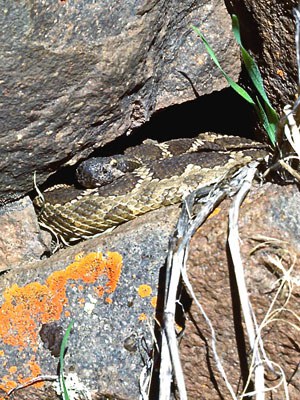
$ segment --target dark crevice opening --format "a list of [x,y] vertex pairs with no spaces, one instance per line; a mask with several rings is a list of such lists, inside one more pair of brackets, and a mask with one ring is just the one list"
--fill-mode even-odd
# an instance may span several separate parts
[[252,52],[257,55],[258,60],[262,57],[263,47],[263,41],[258,39],[261,39],[261,34],[259,29],[259,25],[256,18],[256,13],[252,6],[247,7],[240,1],[225,0],[224,2],[226,7],[229,14],[230,15],[236,14],[239,20],[242,41],[243,45],[247,50]]
[[[263,141],[263,137],[255,136],[255,132],[259,132],[256,115],[253,107],[246,102],[230,88],[226,89],[196,98],[195,100],[172,106],[154,113],[148,122],[138,128],[134,129],[128,137],[124,135],[118,138],[101,148],[97,149],[90,154],[90,157],[95,157],[108,156],[116,154],[122,154],[126,148],[138,145],[147,139],[152,139],[161,142],[177,138],[190,137],[194,137],[203,132],[213,132],[226,135],[236,135]],[[73,166],[63,167],[48,178],[48,179],[40,188],[42,191],[51,186],[62,183],[71,184],[75,184],[75,171],[79,163]]]
[[163,109],[154,113],[148,122],[140,127],[133,130],[130,136],[123,136],[118,138],[104,147],[94,151],[91,156],[105,156],[123,152],[127,147],[131,147],[139,144],[148,138],[162,142],[177,138],[190,137],[194,137],[203,132],[213,132],[223,134],[240,136],[257,139],[263,142],[263,136],[259,139],[257,134],[258,130],[257,118],[253,107],[244,100],[235,92],[231,88],[227,88],[220,91],[202,96],[197,99]]

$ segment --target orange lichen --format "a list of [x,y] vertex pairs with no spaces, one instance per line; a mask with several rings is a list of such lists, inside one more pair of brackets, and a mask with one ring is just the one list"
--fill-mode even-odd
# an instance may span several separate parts
[[212,218],[217,215],[221,212],[221,208],[220,207],[216,207],[208,217],[208,219]]
[[84,298],[80,298],[79,300],[78,298],[78,304],[82,307],[83,307],[85,303],[85,299]]
[[37,322],[46,323],[59,319],[64,307],[68,304],[68,300],[66,296],[66,286],[68,281],[73,280],[80,280],[86,283],[95,283],[101,274],[106,274],[107,278],[106,289],[101,294],[114,292],[121,272],[122,258],[118,253],[108,253],[107,259],[100,253],[90,253],[85,257],[80,259],[69,265],[66,269],[53,272],[46,280],[46,284],[42,284],[38,282],[33,282],[23,287],[13,284],[10,288],[6,289],[3,295],[5,301],[0,309],[0,337],[4,343],[15,346],[26,347],[30,341],[32,343],[37,341],[38,330],[36,328]]
[[11,373],[15,373],[17,371],[17,367],[16,366],[12,366],[7,370]]
[[114,301],[110,298],[108,297],[107,297],[105,301],[110,304]]
[[107,275],[108,281],[106,284],[107,289],[107,293],[112,293],[114,292],[116,288],[121,274],[122,262],[122,257],[117,253],[109,253],[115,255],[115,257],[111,257],[107,259],[107,261],[105,265],[105,271]]
[[33,355],[30,360],[27,364],[29,367],[32,373],[32,374],[34,377],[37,376],[41,374],[41,370],[40,366],[36,363],[35,358]]
[[2,377],[2,380],[3,384],[0,384],[0,389],[1,389],[6,392],[7,392],[12,389],[16,387],[17,385],[17,383],[11,379],[12,378],[8,375],[6,375]]
[[[106,280],[105,287],[101,286],[97,287],[97,295],[102,296],[105,294],[110,294],[116,289],[121,272],[122,264],[122,256],[117,253],[113,253],[109,252],[106,258],[100,253],[89,253],[84,258],[81,254],[76,257],[76,260],[65,269],[56,271],[49,275],[44,284],[37,282],[32,282],[22,287],[15,284],[5,290],[3,294],[4,301],[0,309],[0,338],[5,344],[19,347],[20,350],[25,347],[30,346],[36,352],[38,344],[38,332],[41,324],[47,323],[60,319],[63,311],[65,316],[70,315],[70,311],[63,309],[68,306],[67,289],[67,284],[72,285],[75,280],[78,290],[83,290],[85,284],[95,283],[100,276],[105,276]],[[1,388],[7,391],[16,386],[16,382],[11,380],[11,376],[7,376],[2,378]],[[30,359],[28,366],[33,376],[37,376],[41,373],[40,368],[34,359]],[[9,372],[12,374],[16,372],[11,366]],[[5,356],[2,349],[0,356]],[[76,282],[80,280],[80,285]]]
[[280,69],[277,69],[276,74],[278,75],[282,78],[284,78],[284,71]]
[[147,320],[147,315],[145,313],[141,313],[138,318],[140,321],[144,321]]
[[143,298],[146,297],[150,296],[152,292],[152,288],[149,285],[143,284],[139,286],[138,291],[139,296]]
[[38,333],[36,327],[36,321],[41,319],[43,323],[50,319],[58,319],[64,304],[61,304],[60,309],[55,305],[53,293],[49,291],[47,287],[37,282],[33,282],[23,287],[13,284],[10,288],[6,289],[3,295],[5,301],[0,309],[0,337],[4,343],[14,346],[19,346],[24,347],[28,345],[28,341],[32,342],[36,341]]
[[157,304],[157,296],[154,296],[152,297],[150,302],[153,308],[156,308]]
[[[36,377],[42,374],[42,372],[40,366],[36,363],[35,358],[36,357],[32,356],[30,361],[27,364],[31,372],[32,376],[32,377]],[[41,387],[45,384],[42,382],[40,382],[36,384],[37,387]],[[28,378],[27,379],[28,381]],[[26,382],[26,379],[25,380]]]
[[18,374],[17,377],[19,383],[23,383],[24,379],[23,375],[22,374]]
[[99,296],[97,297],[101,297],[103,296],[105,291],[103,287],[101,286],[97,286],[99,287],[95,287],[94,289],[95,293]]

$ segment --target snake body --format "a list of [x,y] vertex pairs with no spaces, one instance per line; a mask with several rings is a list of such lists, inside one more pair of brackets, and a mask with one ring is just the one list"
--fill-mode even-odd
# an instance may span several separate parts
[[[227,173],[233,171],[255,159],[263,157],[266,153],[266,146],[244,138],[211,134],[201,134],[195,139],[177,139],[162,143],[147,141],[141,145],[130,149],[122,156],[113,157],[109,165],[121,163],[121,167],[115,180],[94,184],[99,187],[85,189],[73,186],[59,186],[48,189],[44,194],[44,199],[37,197],[34,202],[39,211],[39,220],[66,241],[74,241],[94,236],[122,223],[155,209],[182,201],[183,197],[193,190],[210,185]],[[122,157],[130,163],[129,167],[123,166]]]

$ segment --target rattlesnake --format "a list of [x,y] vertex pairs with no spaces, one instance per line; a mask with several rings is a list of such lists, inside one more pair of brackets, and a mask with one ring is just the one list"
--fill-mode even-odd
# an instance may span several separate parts
[[[248,139],[232,136],[223,136],[215,134],[203,133],[195,139],[175,139],[168,142],[160,143],[149,140],[138,146],[128,149],[124,154],[104,159],[99,168],[93,159],[89,160],[78,169],[79,182],[86,181],[88,189],[73,186],[59,185],[48,189],[44,193],[44,199],[38,197],[33,201],[39,212],[39,220],[66,241],[74,241],[93,236],[154,209],[180,202],[188,193],[200,187],[204,187],[215,182],[230,171],[236,170],[254,159],[262,158],[267,152],[266,146]],[[89,171],[96,172],[96,178],[90,178]],[[101,182],[96,181],[97,176],[101,176]]]

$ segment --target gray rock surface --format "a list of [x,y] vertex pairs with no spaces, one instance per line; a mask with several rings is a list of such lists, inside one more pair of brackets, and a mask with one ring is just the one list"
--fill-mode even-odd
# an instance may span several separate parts
[[[92,399],[106,398],[137,399],[139,394],[139,377],[145,364],[149,359],[152,346],[152,336],[150,326],[154,327],[155,301],[158,290],[160,269],[164,266],[170,235],[174,228],[178,215],[178,207],[173,206],[150,213],[117,228],[112,232],[100,237],[79,244],[74,247],[59,252],[47,260],[29,264],[25,263],[23,267],[0,276],[0,346],[1,350],[0,379],[0,396],[19,383],[21,374],[24,381],[41,374],[56,374],[58,363],[57,356],[61,338],[61,332],[65,330],[71,319],[74,319],[74,327],[68,342],[68,350],[65,360],[65,369],[66,375],[76,374],[79,380],[92,395]],[[123,264],[119,281],[112,293],[107,292],[109,282],[105,273],[99,275],[98,279],[93,282],[97,264],[92,253],[101,251],[105,255],[109,252],[117,252],[123,257]],[[30,387],[15,392],[15,399],[26,400],[38,398],[57,399],[52,387],[48,382],[44,388]],[[84,258],[89,255],[94,260]]]
[[231,34],[230,20],[222,0],[213,0],[202,3],[194,0],[174,1],[111,1],[97,2],[86,0],[78,2],[66,1],[54,1],[50,2],[22,0],[17,2],[0,0],[1,47],[0,52],[0,110],[1,114],[0,131],[0,203],[20,197],[32,189],[33,173],[37,172],[38,185],[62,165],[71,165],[105,144],[143,124],[156,110],[196,98],[191,85],[178,71],[186,73],[192,81],[200,95],[224,88],[226,83],[212,63],[199,39],[190,29],[192,22],[202,28],[226,70],[236,79],[239,73],[239,56]]

